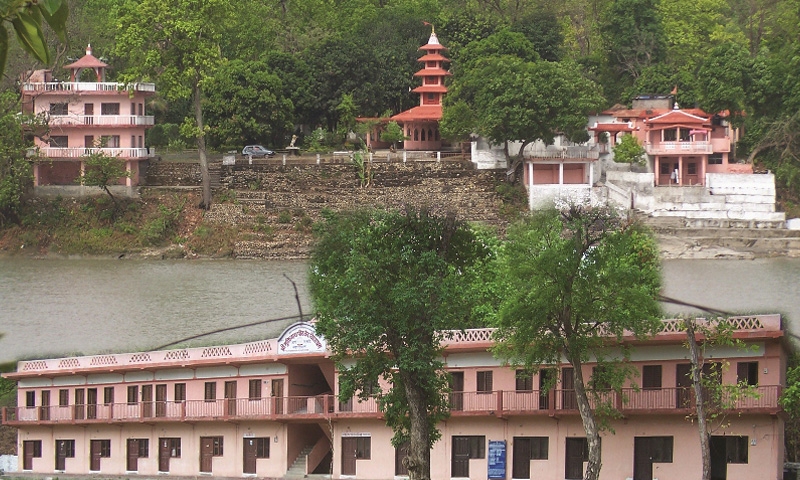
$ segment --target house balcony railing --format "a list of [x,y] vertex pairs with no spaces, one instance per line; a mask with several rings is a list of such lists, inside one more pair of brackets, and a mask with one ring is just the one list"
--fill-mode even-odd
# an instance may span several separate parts
[[67,93],[76,92],[111,92],[126,91],[149,92],[155,92],[155,83],[135,83],[127,84],[114,82],[30,82],[23,84],[22,88],[24,93],[34,93],[53,92],[58,93],[63,92]]
[[[5,407],[1,423],[13,426],[33,425],[144,422],[183,422],[257,420],[285,421],[290,420],[324,420],[343,417],[374,418],[382,416],[377,400],[373,397],[365,401],[354,399],[341,403],[333,394],[305,397],[272,397],[257,399],[233,399],[170,401],[103,404],[74,404],[63,406]],[[561,389],[547,392],[527,391],[454,392],[450,394],[451,415],[455,416],[486,415],[505,416],[556,415],[579,415],[575,391]],[[630,388],[600,393],[601,400],[617,409],[624,415],[651,414],[675,414],[686,415],[692,412],[694,406],[692,390],[688,386],[647,390]],[[735,413],[758,413],[777,414],[780,410],[778,402],[781,386],[757,386],[755,396],[739,399],[728,410]]]
[[134,115],[50,115],[48,122],[49,126],[150,126],[154,125],[154,116]]
[[128,159],[148,158],[155,156],[155,149],[151,148],[96,148],[74,147],[38,147],[40,155],[52,160],[65,159],[76,159],[99,152],[112,157],[118,157]]
[[686,142],[665,142],[653,143],[649,142],[645,143],[645,147],[647,155],[683,155],[706,154],[714,153],[714,149],[712,143],[706,141]]

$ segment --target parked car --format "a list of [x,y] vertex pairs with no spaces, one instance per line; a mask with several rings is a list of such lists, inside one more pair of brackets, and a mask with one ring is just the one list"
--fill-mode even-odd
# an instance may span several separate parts
[[242,154],[246,156],[259,157],[271,157],[275,155],[275,152],[268,149],[260,145],[248,145],[243,148]]

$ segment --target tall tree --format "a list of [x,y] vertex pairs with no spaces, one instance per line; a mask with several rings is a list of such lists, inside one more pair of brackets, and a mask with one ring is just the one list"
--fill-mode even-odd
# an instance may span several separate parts
[[207,128],[204,121],[203,108],[204,88],[222,61],[220,43],[223,31],[221,27],[229,14],[232,6],[228,0],[123,0],[116,13],[118,34],[117,38],[116,53],[129,59],[128,69],[122,79],[132,81],[155,80],[159,89],[167,100],[192,99],[193,118],[185,119],[183,131],[196,139],[202,180],[202,197],[200,208],[210,209],[212,198],[206,143]]
[[502,255],[501,277],[505,283],[504,297],[497,316],[496,353],[512,363],[530,370],[559,365],[564,357],[573,369],[575,395],[588,442],[589,456],[584,479],[598,480],[601,466],[600,424],[590,401],[591,392],[583,375],[583,366],[592,358],[602,365],[603,378],[595,380],[618,390],[633,372],[624,368],[624,362],[608,362],[618,342],[631,333],[639,337],[653,334],[661,328],[660,309],[657,298],[661,282],[657,247],[652,237],[636,225],[621,220],[610,209],[573,207],[565,211],[547,210],[536,213],[510,228]]
[[23,196],[33,184],[33,174],[31,165],[26,156],[27,148],[32,147],[34,143],[26,138],[26,128],[33,124],[27,119],[19,116],[20,107],[19,96],[13,92],[1,92],[0,97],[0,131],[4,133],[0,134],[0,226],[17,219],[23,202]]
[[[340,399],[345,400],[354,396],[365,399],[375,392],[386,421],[395,433],[393,440],[395,446],[411,441],[406,462],[412,480],[430,480],[430,449],[441,435],[436,424],[448,416],[447,388],[448,379],[440,359],[442,341],[452,329],[466,328],[471,312],[471,293],[479,267],[490,254],[484,243],[466,224],[456,220],[453,215],[437,216],[424,209],[419,211],[393,212],[367,211],[329,215],[321,226],[310,269],[310,286],[318,320],[316,328],[326,339],[340,370]],[[388,383],[387,391],[374,391],[380,379]],[[346,366],[341,362],[354,357],[356,364]]]

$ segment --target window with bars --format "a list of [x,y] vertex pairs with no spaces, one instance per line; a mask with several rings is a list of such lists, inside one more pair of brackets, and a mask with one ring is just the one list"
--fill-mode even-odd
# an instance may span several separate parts
[[41,458],[42,454],[42,440],[33,440],[29,441],[23,441],[24,446],[23,448],[26,452],[29,451],[31,452],[31,456],[35,458]]
[[51,103],[49,106],[49,115],[57,115],[61,116],[68,115],[68,104],[64,102],[65,103]]
[[530,452],[529,459],[532,460],[547,460],[549,456],[549,437],[514,437],[513,441],[519,450],[515,449],[515,451]]
[[59,392],[59,406],[68,406],[69,402],[69,391],[66,389],[60,389]]
[[174,386],[174,402],[182,402],[186,400],[186,383],[176,383]]
[[516,391],[533,391],[533,374],[524,370],[516,370]]
[[371,459],[371,437],[358,437],[355,442],[356,452],[356,459]]
[[204,397],[205,401],[216,401],[216,382],[205,382]]
[[105,439],[103,440],[97,440],[99,448],[99,456],[102,457],[107,458],[111,456],[111,444],[109,439]]
[[260,437],[255,439],[256,441],[256,458],[269,458],[270,454],[270,437]]
[[212,438],[212,447],[213,451],[212,456],[223,456],[223,440],[224,440],[222,436],[217,436]]
[[642,372],[642,385],[643,389],[660,389],[662,386],[662,365],[644,365]]
[[120,103],[101,103],[101,115],[120,115]]
[[[468,455],[469,459],[481,459],[485,458],[485,447],[486,441],[485,436],[453,436],[453,450],[462,450]],[[459,449],[455,447],[459,445]]]
[[160,438],[159,441],[168,449],[170,458],[181,458],[181,438]]
[[67,136],[51,135],[48,143],[50,147],[57,148],[69,148],[69,137]]
[[261,379],[251,379],[249,382],[249,400],[257,400],[261,399],[262,395],[262,384]]
[[131,439],[138,444],[138,458],[147,458],[149,455],[149,439],[144,438],[140,439]]
[[56,440],[56,451],[60,451],[63,452],[65,458],[75,458],[75,439],[70,439],[68,440]]
[[487,393],[492,391],[493,385],[493,371],[478,371],[477,374],[477,392]]
[[138,403],[139,389],[138,385],[127,386],[127,404],[134,404]]

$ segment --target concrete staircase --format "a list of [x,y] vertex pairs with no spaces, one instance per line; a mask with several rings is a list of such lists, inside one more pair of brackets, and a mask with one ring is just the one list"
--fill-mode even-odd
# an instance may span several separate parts
[[284,478],[302,478],[307,477],[306,468],[306,460],[309,453],[313,450],[313,446],[306,446],[300,453],[294,462],[290,467],[287,472]]

